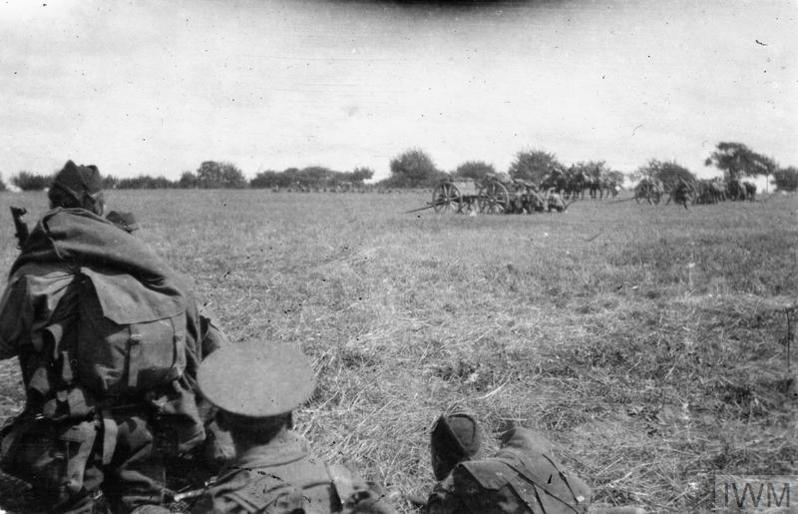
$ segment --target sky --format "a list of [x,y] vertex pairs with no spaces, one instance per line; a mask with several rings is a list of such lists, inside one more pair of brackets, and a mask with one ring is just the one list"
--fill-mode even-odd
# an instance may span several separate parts
[[68,160],[99,166],[102,173],[125,177],[147,174],[176,178],[207,160],[232,162],[250,178],[260,171],[319,165],[340,171],[370,166],[378,179],[388,177],[390,159],[413,147],[427,151],[439,169],[450,171],[466,161],[484,161],[505,172],[519,151],[541,150],[553,153],[563,164],[602,159],[613,169],[630,173],[650,159],[674,160],[702,177],[718,172],[703,163],[719,141],[738,141],[786,166],[798,164],[798,1],[700,1],[664,0],[410,2],[291,0],[192,0],[111,2],[91,0],[1,0],[0,13],[0,172],[5,180],[22,170],[51,174]]

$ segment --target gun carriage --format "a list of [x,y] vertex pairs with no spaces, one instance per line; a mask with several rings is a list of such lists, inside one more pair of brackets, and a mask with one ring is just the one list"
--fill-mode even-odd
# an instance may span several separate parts
[[643,178],[637,185],[635,188],[635,193],[634,198],[636,202],[646,201],[650,204],[659,204],[660,201],[665,192],[662,184],[659,180],[648,178]]
[[433,208],[435,212],[474,213],[492,214],[511,213],[525,213],[540,212],[546,209],[546,198],[540,194],[536,185],[522,180],[513,180],[497,175],[489,175],[479,180],[472,180],[466,179],[456,180],[449,178],[443,180],[435,186],[433,190],[431,203],[423,208]]
[[496,214],[510,212],[511,206],[511,194],[506,183],[495,176],[489,176],[479,180],[460,179],[462,180],[445,179],[435,186],[432,195],[432,201],[426,208],[432,207],[435,212],[475,213]]

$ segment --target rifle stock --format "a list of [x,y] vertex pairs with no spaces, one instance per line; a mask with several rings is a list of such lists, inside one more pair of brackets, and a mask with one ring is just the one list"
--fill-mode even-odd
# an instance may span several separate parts
[[27,224],[21,218],[27,214],[26,208],[20,207],[10,206],[10,209],[16,231],[15,236],[18,242],[17,248],[22,249],[26,242],[29,236],[29,229]]

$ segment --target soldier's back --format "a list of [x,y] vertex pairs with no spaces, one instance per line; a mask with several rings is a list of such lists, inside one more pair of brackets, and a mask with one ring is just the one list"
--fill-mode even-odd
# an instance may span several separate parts
[[210,495],[191,509],[196,513],[214,512],[225,513],[281,513],[302,512],[310,514],[324,514],[350,511],[347,502],[361,493],[368,497],[370,491],[366,483],[343,466],[329,465],[316,460],[309,455],[307,442],[299,435],[289,432],[288,440],[251,449],[239,459],[210,491]]

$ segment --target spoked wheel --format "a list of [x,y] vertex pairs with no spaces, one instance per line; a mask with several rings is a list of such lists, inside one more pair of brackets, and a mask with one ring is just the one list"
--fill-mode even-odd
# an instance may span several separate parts
[[499,182],[491,181],[486,184],[480,192],[480,212],[490,214],[499,214],[505,212],[509,209],[510,197],[509,193],[506,187]]
[[660,203],[662,194],[659,192],[653,192],[650,197],[653,203],[656,205]]
[[454,184],[444,182],[437,185],[433,191],[433,195],[432,200],[433,208],[436,213],[443,212],[457,212],[460,208],[461,196],[459,191]]

